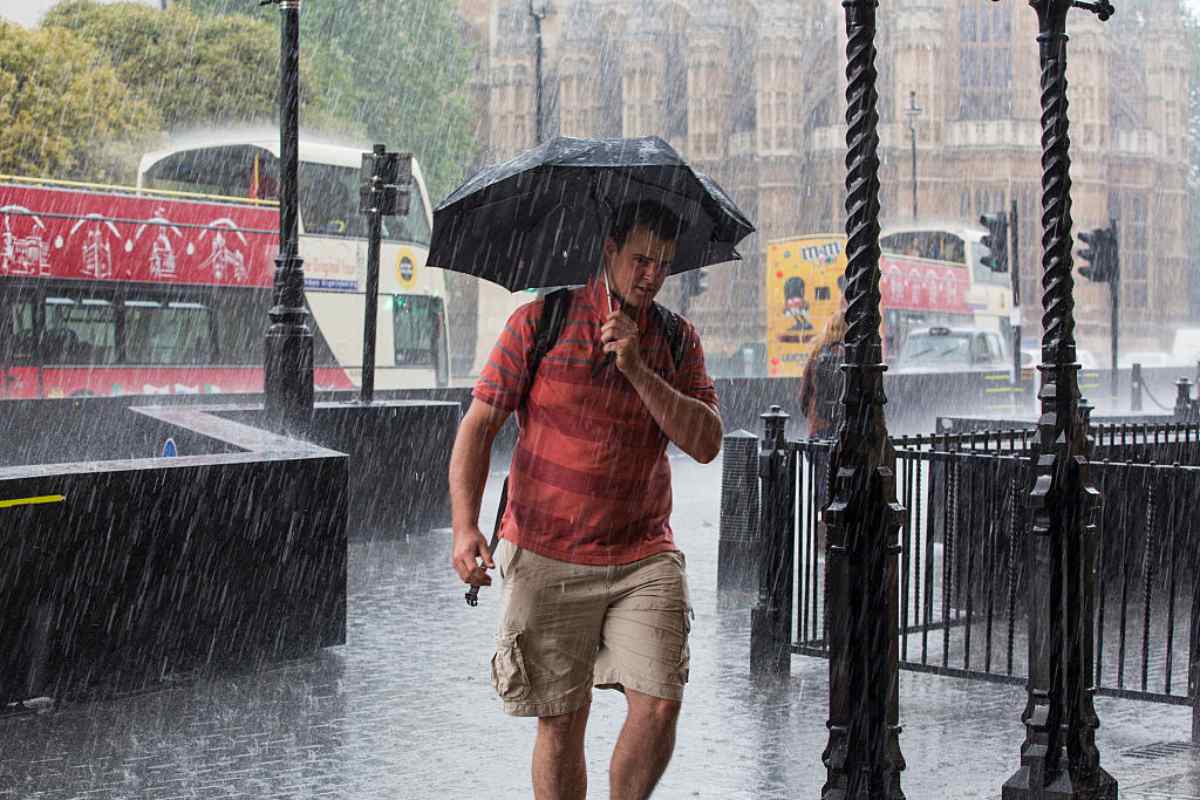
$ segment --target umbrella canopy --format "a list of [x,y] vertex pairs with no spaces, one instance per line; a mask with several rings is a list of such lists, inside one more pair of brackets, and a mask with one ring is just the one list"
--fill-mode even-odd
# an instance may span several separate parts
[[473,275],[515,290],[586,283],[600,265],[602,249],[615,209],[630,201],[654,201],[674,211],[686,225],[672,265],[672,274],[741,258],[734,247],[755,228],[715,182],[690,168],[672,147],[656,136],[634,139],[582,139],[559,137],[504,162],[484,169],[465,182],[435,209],[428,265]]

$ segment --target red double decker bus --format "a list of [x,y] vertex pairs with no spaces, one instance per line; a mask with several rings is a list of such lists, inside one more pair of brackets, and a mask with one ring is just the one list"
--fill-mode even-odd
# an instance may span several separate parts
[[[261,392],[263,383],[263,343],[269,320],[279,217],[272,190],[279,165],[269,140],[183,146],[144,159],[140,188],[124,188],[0,177],[0,398]],[[365,280],[365,225],[357,211],[357,166],[362,150],[301,143],[301,183],[311,201],[301,204],[301,245],[314,345],[314,383],[318,389],[352,389],[360,378]],[[385,268],[381,271],[377,353],[378,389],[446,383],[446,326],[441,272],[425,269],[430,209],[419,181],[410,221],[395,222],[384,248]]]

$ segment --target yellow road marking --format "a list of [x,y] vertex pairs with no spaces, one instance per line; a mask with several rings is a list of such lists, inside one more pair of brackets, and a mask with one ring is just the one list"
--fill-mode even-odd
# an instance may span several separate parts
[[4,500],[0,499],[0,509],[22,506],[47,504],[64,502],[66,499],[66,495],[47,495],[42,496]]

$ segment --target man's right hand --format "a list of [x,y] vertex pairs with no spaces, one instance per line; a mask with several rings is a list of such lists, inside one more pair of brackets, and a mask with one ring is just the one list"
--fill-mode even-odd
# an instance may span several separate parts
[[463,582],[475,586],[491,586],[492,580],[487,571],[495,566],[485,538],[478,526],[471,526],[453,533],[452,565]]

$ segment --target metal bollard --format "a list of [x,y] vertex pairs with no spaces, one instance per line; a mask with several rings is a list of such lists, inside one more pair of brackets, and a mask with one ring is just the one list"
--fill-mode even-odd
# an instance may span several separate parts
[[1142,364],[1134,363],[1131,369],[1131,411],[1138,412],[1143,411],[1142,398],[1143,387],[1142,368]]
[[717,591],[753,594],[757,587],[757,565],[756,550],[759,540],[758,436],[744,430],[739,430],[724,436],[718,556]]
[[787,445],[784,431],[789,415],[773,405],[769,412],[763,415],[764,434],[759,455],[759,475],[762,480],[758,600],[751,612],[751,674],[758,676],[784,677],[790,673],[792,600],[794,580],[796,456]]
[[1192,383],[1187,378],[1181,377],[1176,381],[1177,393],[1174,410],[1174,416],[1180,421],[1188,421],[1191,410],[1191,393]]

